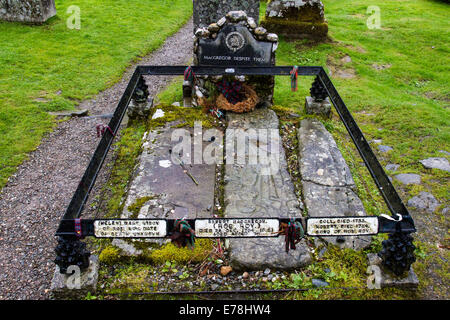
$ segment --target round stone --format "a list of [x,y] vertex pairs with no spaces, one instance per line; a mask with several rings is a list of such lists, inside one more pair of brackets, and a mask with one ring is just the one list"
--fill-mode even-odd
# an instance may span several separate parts
[[266,29],[262,27],[257,27],[259,28],[256,28],[254,32],[255,32],[256,35],[260,36],[264,36],[267,32],[267,30]]
[[268,41],[274,42],[278,42],[278,35],[273,33],[268,33],[266,37]]

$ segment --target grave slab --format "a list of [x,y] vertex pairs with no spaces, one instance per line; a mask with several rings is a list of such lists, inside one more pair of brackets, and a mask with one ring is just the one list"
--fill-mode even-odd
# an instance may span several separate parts
[[[186,163],[189,173],[194,177],[198,185],[186,174],[179,163],[172,161],[170,150],[177,144],[179,140],[172,142],[171,140],[174,129],[167,127],[147,132],[143,140],[143,150],[138,161],[138,166],[134,174],[133,180],[130,186],[122,215],[122,219],[134,216],[129,207],[141,200],[141,206],[136,218],[203,218],[211,216],[209,210],[214,204],[215,164],[192,164]],[[176,158],[182,160],[182,155]],[[208,145],[204,142],[204,148]]]
[[[121,218],[130,218],[145,219],[160,218],[179,219],[183,218],[190,219],[211,217],[211,209],[214,205],[215,175],[215,164],[194,164],[194,158],[189,163],[183,155],[178,155],[173,161],[171,151],[181,140],[172,141],[173,130],[189,130],[188,134],[193,134],[194,129],[173,129],[168,126],[148,131],[143,138],[141,154],[130,185]],[[123,250],[127,256],[139,255],[143,252],[133,246],[133,242],[142,241],[161,245],[171,240],[163,239],[127,240],[115,239],[113,244]],[[185,160],[185,166],[198,185],[184,171],[178,160]],[[187,150],[186,154],[194,155],[194,143],[190,144],[191,152]],[[209,143],[201,141],[204,150]],[[190,141],[194,142],[193,136]]]
[[[320,121],[313,119],[306,119],[301,121],[298,132],[299,148],[299,158],[300,170],[302,178],[303,196],[309,217],[344,216],[366,216],[364,207],[361,201],[354,191],[354,182],[350,170],[347,165],[333,138]],[[343,238],[333,237],[323,237],[324,240],[339,246],[359,250],[370,245],[371,239],[369,236],[352,236]]]
[[[264,138],[260,135],[254,141],[258,141],[260,150],[266,151],[268,155],[275,155],[279,162],[278,169],[266,171],[261,163],[251,164],[247,153],[245,164],[240,164],[227,157],[225,168],[225,217],[302,217],[302,203],[295,195],[293,185],[288,172],[284,151],[279,143],[277,149],[275,141],[280,141],[278,130],[279,123],[276,115],[271,109],[255,109],[252,113],[240,114],[227,113],[228,125],[226,136],[227,150],[228,152],[233,138],[232,133],[236,136],[251,132],[252,129],[273,129],[270,142],[265,144]],[[238,270],[260,270],[265,268],[284,269],[292,269],[305,266],[311,262],[309,250],[304,240],[299,243],[296,249],[285,253],[284,237],[270,239],[229,239],[230,257],[232,268]],[[243,132],[237,133],[236,129],[241,129]]]

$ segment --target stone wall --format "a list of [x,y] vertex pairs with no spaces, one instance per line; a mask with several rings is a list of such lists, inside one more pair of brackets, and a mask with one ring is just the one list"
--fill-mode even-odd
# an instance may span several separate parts
[[193,0],[193,5],[194,31],[202,27],[206,27],[212,23],[217,21],[231,11],[237,11],[241,10],[247,13],[248,16],[253,18],[257,24],[259,21],[259,17],[260,1],[258,0]]
[[56,15],[56,11],[55,4],[54,0],[0,0],[0,20],[13,21],[23,22],[38,23],[42,23],[55,15]]

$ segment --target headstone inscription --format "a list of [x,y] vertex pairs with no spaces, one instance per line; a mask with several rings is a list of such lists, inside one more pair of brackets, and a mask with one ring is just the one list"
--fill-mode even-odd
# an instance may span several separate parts
[[0,20],[13,21],[35,23],[42,23],[55,15],[56,15],[56,11],[55,4],[54,0],[0,0]]

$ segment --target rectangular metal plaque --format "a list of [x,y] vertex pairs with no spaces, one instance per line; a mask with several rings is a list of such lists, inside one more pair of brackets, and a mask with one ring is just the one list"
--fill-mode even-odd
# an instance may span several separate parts
[[279,231],[279,219],[261,218],[228,218],[226,219],[196,219],[195,224],[196,236],[206,238],[225,237],[229,238],[238,237],[274,237],[278,235],[274,234]]
[[312,236],[341,236],[364,235],[378,234],[378,217],[325,217],[321,218],[307,218],[307,235]]
[[94,229],[95,237],[100,238],[164,238],[167,234],[167,221],[163,220],[149,219],[114,219],[110,220],[94,220]]

